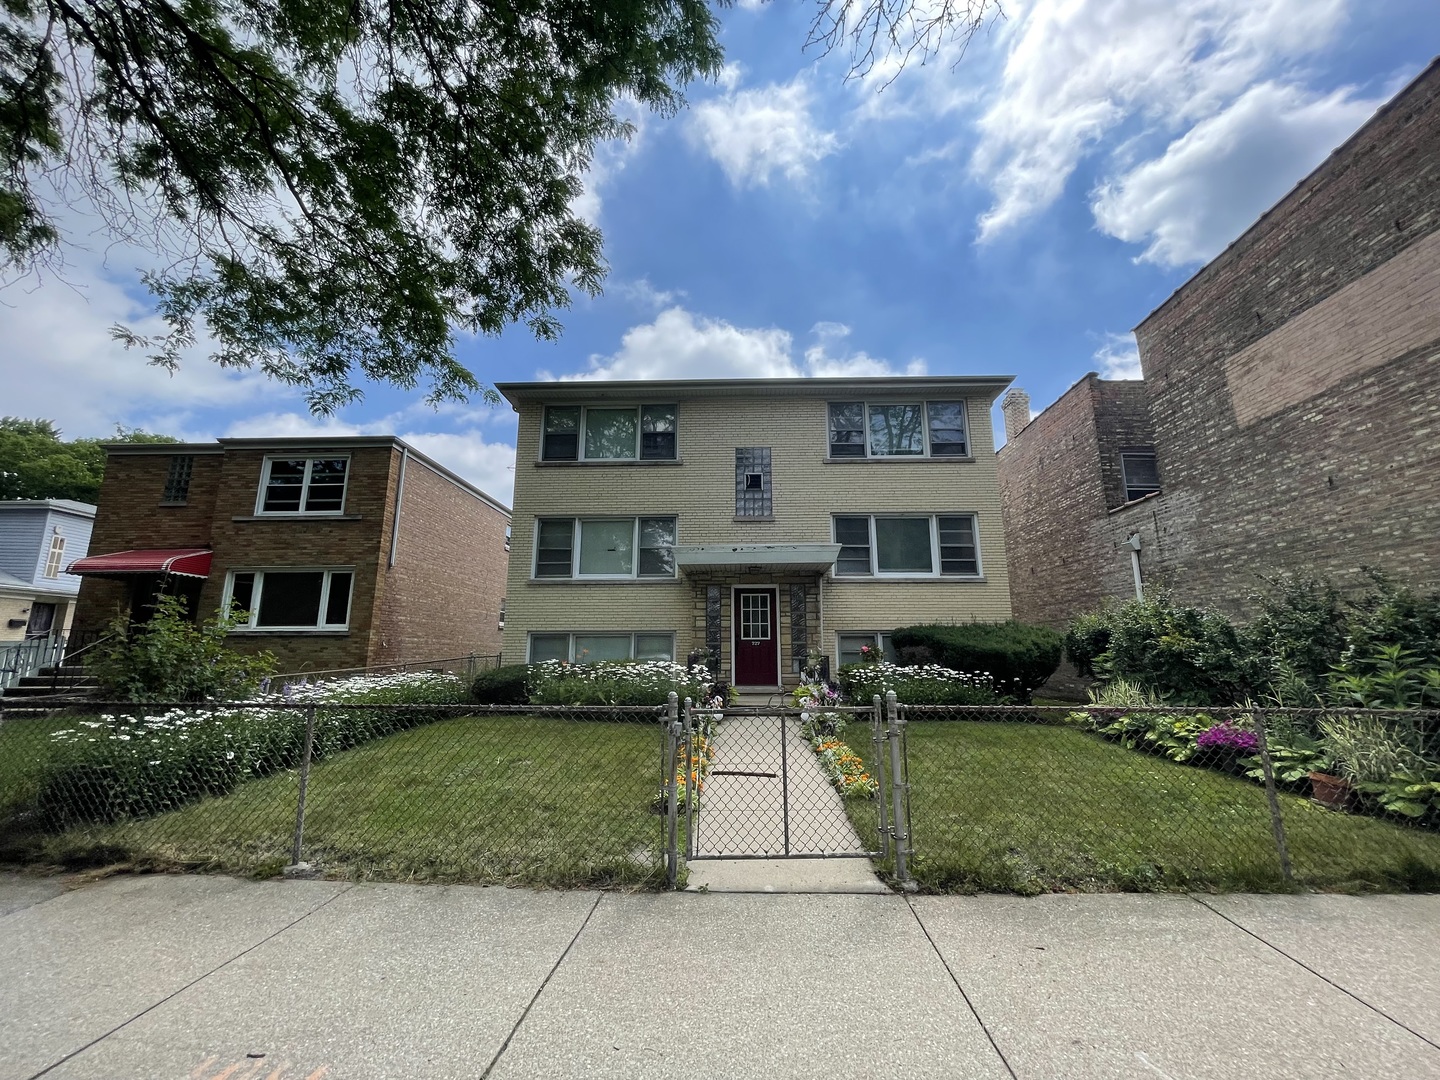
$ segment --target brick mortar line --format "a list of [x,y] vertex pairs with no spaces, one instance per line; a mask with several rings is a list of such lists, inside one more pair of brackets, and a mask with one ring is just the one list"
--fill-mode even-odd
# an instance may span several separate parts
[[144,1016],[177,997],[234,962],[289,930],[353,889],[353,885],[346,886],[283,926],[207,971],[84,1045],[58,1059],[26,1079],[36,1080],[115,1034]]

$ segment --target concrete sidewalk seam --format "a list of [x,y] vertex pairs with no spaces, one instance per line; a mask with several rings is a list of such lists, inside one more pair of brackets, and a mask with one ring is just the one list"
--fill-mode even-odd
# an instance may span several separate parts
[[347,885],[285,925],[195,978],[181,987],[128,1018],[116,1026],[53,1062],[30,1076],[27,1080],[36,1080],[76,1057],[140,1019],[256,949],[291,929],[352,889],[354,885]]
[[487,1080],[508,1048],[534,1006],[584,931],[604,895],[600,892],[574,935],[528,1002],[500,1047],[481,1075],[480,1080]]
[[1195,894],[1188,894],[1192,900],[1267,947],[1393,1024],[1410,1033],[1435,1050],[1440,1051],[1440,1045],[1332,979],[1318,971],[1216,908]]
[[904,900],[935,954],[942,964],[965,1003],[984,1033],[1012,1080],[1018,1080],[1018,1077],[987,1025],[981,1016],[953,970],[931,935],[920,916],[907,896]]

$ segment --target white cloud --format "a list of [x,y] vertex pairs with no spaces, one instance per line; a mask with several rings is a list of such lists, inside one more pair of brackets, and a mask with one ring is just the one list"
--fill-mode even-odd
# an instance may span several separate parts
[[694,106],[686,132],[691,142],[713,156],[735,188],[768,186],[776,174],[793,183],[803,183],[815,163],[836,152],[840,144],[835,134],[817,127],[810,114],[811,92],[803,74],[790,82],[742,90],[734,89]]
[[[489,441],[479,432],[400,431],[398,435],[403,440],[506,505],[513,501],[515,448],[511,443]],[[225,432],[226,437],[256,437],[349,436],[370,434],[387,435],[398,433],[388,417],[375,422],[353,423],[332,417],[320,418],[293,412],[273,412],[234,421]]]
[[1126,242],[1149,244],[1138,259],[1172,267],[1207,260],[1219,252],[1371,115],[1380,102],[1352,98],[1349,88],[1318,98],[1297,87],[1265,82],[1253,87],[1225,110],[1197,124],[1162,153],[1098,189],[1091,204],[1099,229]]
[[1293,0],[1039,0],[1015,14],[1000,36],[1006,51],[1005,70],[979,123],[980,141],[971,159],[972,172],[992,189],[993,205],[978,219],[982,242],[1053,204],[1081,159],[1124,125],[1138,125],[1147,130],[1180,131],[1216,113],[1279,64],[1316,50],[1332,40],[1344,17],[1347,0],[1306,0],[1301,11]]
[[[725,321],[698,316],[680,307],[672,307],[660,313],[653,322],[633,327],[624,334],[619,351],[609,356],[592,355],[588,372],[561,376],[563,380],[592,379],[627,380],[655,379],[824,377],[899,374],[888,362],[862,352],[846,353],[841,346],[851,330],[841,323],[819,323],[811,330],[817,341],[804,351],[802,363],[795,360],[793,335],[780,328],[742,328]],[[916,360],[907,365],[904,374],[924,374],[924,361]],[[552,377],[541,371],[540,378]]]
[[685,290],[664,290],[656,288],[645,276],[637,280],[609,282],[606,287],[606,293],[615,295],[640,307],[657,310],[665,308],[686,295]]
[[1135,380],[1143,378],[1137,343],[1131,334],[1107,333],[1103,344],[1094,352],[1093,357],[1101,377],[1107,379]]
[[[101,437],[113,434],[117,423],[164,431],[186,421],[194,409],[290,398],[297,395],[256,373],[223,369],[203,356],[203,341],[174,374],[148,364],[140,350],[128,350],[110,338],[109,327],[120,322],[147,336],[164,333],[165,327],[143,296],[137,275],[108,270],[101,255],[77,248],[67,252],[68,264],[60,277],[48,273],[0,288],[0,340],[5,344],[0,359],[0,413],[53,419],[68,437]],[[120,247],[111,254],[112,263],[147,256]]]
[[576,215],[594,225],[599,225],[603,206],[603,191],[641,150],[645,144],[649,113],[633,98],[623,97],[616,100],[614,107],[616,115],[632,125],[632,135],[627,139],[617,139],[598,145],[582,177],[583,191],[570,205]]

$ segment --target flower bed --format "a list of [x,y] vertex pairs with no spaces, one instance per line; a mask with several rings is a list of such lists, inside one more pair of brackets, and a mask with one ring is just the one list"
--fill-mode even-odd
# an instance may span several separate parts
[[[247,708],[243,706],[184,707],[156,714],[139,705],[133,713],[107,714],[52,733],[55,750],[31,809],[41,826],[52,827],[162,813],[201,797],[225,794],[243,781],[297,765],[303,753],[306,719],[305,709]],[[453,706],[464,701],[466,687],[458,677],[427,672],[376,676],[359,676],[325,683],[286,685],[278,692],[262,694],[256,701],[317,706],[312,754],[314,760],[454,713]],[[373,705],[373,709],[324,709],[326,704]],[[437,709],[390,710],[389,705],[428,705]]]
[[872,798],[879,790],[878,781],[866,771],[863,759],[839,738],[847,723],[844,714],[820,711],[838,703],[838,694],[823,683],[804,682],[794,693],[794,704],[801,709],[801,729],[815,752],[822,771],[844,798]]
[[900,701],[908,705],[938,705],[975,706],[1004,704],[1007,696],[987,672],[960,672],[934,664],[903,666],[887,662],[848,665],[840,670],[839,677],[841,688],[849,699],[858,704],[868,704],[875,694],[882,696],[893,689]]
[[587,664],[574,664],[554,660],[532,665],[527,683],[530,704],[582,706],[606,705],[619,706],[652,706],[665,704],[669,693],[674,691],[680,700],[704,701],[710,696],[713,681],[705,666],[689,667],[669,661],[610,662]]

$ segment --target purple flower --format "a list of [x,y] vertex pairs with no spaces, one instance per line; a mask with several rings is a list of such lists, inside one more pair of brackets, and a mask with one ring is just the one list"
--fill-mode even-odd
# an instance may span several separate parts
[[1258,751],[1258,737],[1254,732],[1237,727],[1227,721],[1223,721],[1202,732],[1196,739],[1197,750],[1220,750],[1248,754]]

